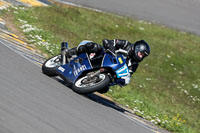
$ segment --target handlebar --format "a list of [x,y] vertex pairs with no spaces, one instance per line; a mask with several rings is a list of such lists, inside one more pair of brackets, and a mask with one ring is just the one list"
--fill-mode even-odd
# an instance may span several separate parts
[[105,49],[105,52],[111,53],[112,55],[116,57],[117,55],[115,53],[108,49]]
[[117,50],[114,52],[109,49],[107,49],[104,51],[112,54],[112,55],[116,57],[117,55],[117,54],[121,53],[127,55],[128,55],[128,52],[122,49]]

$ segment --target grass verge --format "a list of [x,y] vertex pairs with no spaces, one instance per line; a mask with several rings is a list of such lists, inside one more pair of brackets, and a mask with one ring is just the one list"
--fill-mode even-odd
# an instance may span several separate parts
[[100,44],[103,38],[113,39],[116,38],[129,40],[131,43],[141,39],[146,40],[151,46],[151,55],[141,63],[136,73],[132,77],[132,81],[128,86],[121,88],[117,86],[111,88],[107,95],[111,97],[116,101],[134,110],[136,114],[156,124],[173,132],[196,133],[200,130],[200,53],[200,37],[183,32],[178,31],[150,23],[151,22],[137,21],[129,18],[98,12],[92,11],[85,9],[72,7],[70,6],[57,4],[57,5],[46,7],[33,7],[29,8],[19,7],[13,7],[4,12],[4,16],[13,18],[13,22],[16,26],[27,39],[29,44],[33,44],[44,52],[51,56],[59,53],[59,49],[61,41],[67,41],[71,47],[77,46],[81,40],[92,40]]

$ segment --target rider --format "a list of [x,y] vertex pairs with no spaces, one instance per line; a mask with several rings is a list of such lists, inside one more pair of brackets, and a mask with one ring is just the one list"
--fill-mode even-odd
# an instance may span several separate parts
[[[126,40],[122,40],[116,39],[112,40],[104,39],[103,41],[103,45],[105,49],[109,49],[110,51],[114,53],[118,51],[119,52],[121,52],[124,56],[126,58],[129,69],[129,71],[131,75],[135,72],[138,67],[139,62],[140,62],[146,57],[150,54],[150,47],[147,42],[146,42],[143,40],[137,41],[133,44]],[[77,55],[81,53],[95,53],[97,54],[101,53],[102,49],[103,49],[101,45],[98,44],[91,41],[83,41],[77,47],[70,49],[69,48],[68,54],[71,56],[75,54],[76,55]],[[130,76],[129,74],[129,78],[125,78],[125,84],[128,84],[130,80]]]
[[109,49],[114,52],[121,49],[125,51],[122,51],[127,59],[128,62],[127,63],[131,74],[133,74],[136,70],[138,66],[139,62],[140,62],[146,57],[150,54],[150,47],[147,42],[146,42],[143,40],[137,41],[133,44],[129,42],[126,40],[121,40],[117,39],[111,40],[105,39],[104,38],[103,43],[104,48]]

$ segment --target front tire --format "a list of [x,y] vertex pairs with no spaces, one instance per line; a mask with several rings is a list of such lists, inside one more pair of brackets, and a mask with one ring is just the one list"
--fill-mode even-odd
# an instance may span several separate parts
[[107,93],[109,91],[109,87],[108,86],[104,88],[97,91],[98,92],[102,94]]
[[86,82],[84,85],[84,80],[88,79],[87,78],[87,75],[80,78],[76,80],[74,84],[72,85],[72,89],[76,92],[80,94],[85,94],[94,92],[102,89],[107,87],[110,82],[110,79],[107,74],[103,73],[99,74],[99,75],[97,80],[95,80],[95,77],[91,79],[94,80],[94,81],[93,81],[87,84]]
[[55,56],[50,58],[43,63],[42,68],[42,72],[48,76],[58,76],[57,72],[56,74],[56,70],[60,65],[61,67],[61,55],[57,55]]

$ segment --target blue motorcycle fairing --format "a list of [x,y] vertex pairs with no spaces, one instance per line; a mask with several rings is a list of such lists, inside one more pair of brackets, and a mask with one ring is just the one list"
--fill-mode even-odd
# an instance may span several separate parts
[[83,53],[84,54],[81,54],[73,60],[68,63],[64,65],[62,65],[58,68],[57,69],[58,74],[65,80],[69,83],[72,84],[76,81],[76,80],[81,74],[83,72],[87,70],[93,69],[92,68],[92,67],[89,60],[88,61],[88,57],[87,54]]
[[124,59],[124,57],[122,55],[115,57],[110,54],[106,53],[105,52],[104,58],[102,63],[102,67],[109,67],[113,69],[111,70],[114,70],[116,74],[118,79],[114,82],[116,83],[110,83],[109,87],[110,86],[112,86],[117,84],[121,86],[125,85],[125,80],[120,78],[126,76],[130,75],[129,74],[129,70],[128,67],[126,63],[126,59]]
[[[61,65],[57,70],[58,75],[70,84],[74,84],[74,83],[81,74],[85,71],[93,69],[93,68],[87,54],[85,53],[83,53],[81,54],[69,63],[65,64],[66,65]],[[125,80],[120,78],[126,76],[129,74],[129,70],[127,65],[126,63],[126,59],[121,55],[115,57],[112,55],[108,53],[104,53],[104,57],[102,61],[101,67],[110,68],[116,73],[118,79],[116,81],[117,84],[119,84],[123,85]]]
[[122,55],[115,57],[108,53],[105,53],[104,58],[102,62],[102,65],[100,66],[105,67],[109,67],[113,69],[115,71],[125,65],[123,64],[126,64],[126,61]]

